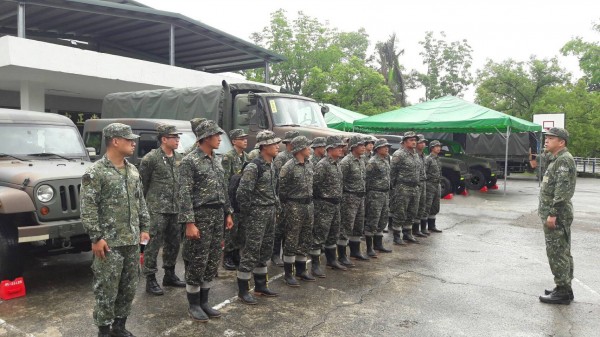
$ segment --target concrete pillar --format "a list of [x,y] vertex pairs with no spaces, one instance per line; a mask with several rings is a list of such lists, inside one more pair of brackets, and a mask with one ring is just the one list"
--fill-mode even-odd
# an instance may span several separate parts
[[41,112],[45,112],[45,88],[43,84],[28,82],[30,81],[22,81],[20,91],[20,106],[21,110],[37,111]]

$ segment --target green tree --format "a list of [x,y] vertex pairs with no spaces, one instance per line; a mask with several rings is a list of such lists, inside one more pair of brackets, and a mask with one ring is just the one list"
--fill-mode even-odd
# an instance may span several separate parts
[[488,60],[483,69],[478,70],[475,103],[524,119],[531,120],[534,105],[550,88],[567,84],[570,78],[570,74],[560,67],[556,58],[546,59],[536,59],[533,55],[528,62],[518,62],[511,59],[498,63]]
[[394,96],[395,103],[403,107],[407,106],[406,85],[405,75],[402,73],[404,69],[399,62],[399,57],[404,54],[404,49],[398,51],[397,44],[398,40],[394,32],[387,41],[377,43],[375,49],[378,57],[379,71],[383,76],[387,85],[391,90]]
[[[585,42],[581,37],[577,37],[566,43],[561,49],[561,53],[564,55],[573,55],[579,58],[579,66],[585,75],[584,79],[588,86],[589,90],[596,91],[600,91],[600,42]],[[597,23],[592,26],[594,30],[600,33],[600,23]]]
[[441,38],[435,38],[432,31],[426,33],[424,40],[418,43],[425,49],[419,54],[423,57],[423,63],[427,68],[426,73],[421,73],[415,70],[411,71],[411,76],[416,86],[423,86],[425,89],[425,101],[449,95],[462,97],[463,93],[473,81],[470,71],[472,63],[472,49],[466,39],[459,41],[454,41],[449,43],[445,40],[446,36],[443,30],[440,34]]

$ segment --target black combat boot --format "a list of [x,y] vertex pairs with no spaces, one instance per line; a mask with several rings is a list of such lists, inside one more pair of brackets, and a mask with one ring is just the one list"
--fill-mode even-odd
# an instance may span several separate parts
[[223,258],[223,268],[226,270],[231,270],[229,271],[237,270],[236,265],[234,261],[233,255],[234,251],[230,251],[232,252],[225,252]]
[[427,227],[427,219],[421,219],[420,221],[420,225],[421,233],[422,233],[428,236],[431,234],[428,230]]
[[108,325],[104,326],[98,326],[98,337],[110,337],[111,327]]
[[354,258],[358,260],[367,261],[369,260],[369,257],[363,255],[360,249],[360,241],[351,241],[349,242],[350,252],[350,257]]
[[348,268],[356,267],[355,266],[355,264],[351,262],[348,258],[346,254],[346,246],[340,245],[337,246],[338,254],[338,259],[339,263]]
[[[553,292],[557,290],[557,287],[553,288],[555,289],[550,290],[546,289],[544,292],[545,295],[549,295]],[[569,289],[569,296],[571,301],[574,300],[574,294],[572,289]]]
[[111,337],[135,337],[134,335],[125,328],[127,317],[123,318],[115,318],[113,322],[110,334]]
[[294,276],[294,263],[292,263],[284,262],[284,272],[285,270],[284,277],[284,281],[288,286],[293,287],[299,287],[300,285],[299,283]]
[[243,303],[251,305],[255,305],[257,304],[257,300],[250,294],[249,293],[249,280],[246,280],[238,278],[237,280],[238,286],[238,297]]
[[393,233],[393,244],[398,245],[406,245],[406,244],[402,239],[401,231],[397,230],[394,230]]
[[206,314],[209,318],[217,318],[221,317],[221,312],[212,308],[208,303],[209,292],[210,288],[202,288],[200,292],[200,306],[201,308]]
[[163,289],[160,287],[156,279],[155,274],[151,274],[146,276],[146,292],[157,296],[163,295],[164,293]]
[[304,281],[312,282],[316,281],[315,277],[314,277],[308,272],[307,267],[307,262],[305,261],[296,261],[295,264],[296,274],[294,275]]
[[162,285],[167,286],[183,288],[186,286],[186,283],[178,278],[174,271],[175,267],[171,267],[164,267],[165,273],[163,279]]
[[428,218],[427,221],[429,231],[435,233],[440,233],[443,231],[436,228],[436,219],[434,218]]
[[285,266],[284,265],[284,263],[280,256],[281,254],[281,247],[282,243],[281,240],[275,240],[274,243],[273,250],[273,254],[271,260],[273,264],[279,267]]
[[326,276],[324,272],[320,267],[320,255],[311,255],[311,269],[312,275],[313,275],[320,278],[325,278]]
[[327,260],[326,265],[334,269],[345,271],[348,269],[337,261],[336,252],[336,248],[325,248],[325,252],[326,260]]
[[261,295],[267,297],[275,297],[279,296],[279,294],[269,288],[268,289],[268,285],[267,274],[254,274],[254,280],[255,284],[254,293],[258,295]]
[[420,224],[418,223],[413,223],[412,228],[412,233],[414,236],[421,237],[426,237],[428,236],[420,232]]
[[571,301],[569,288],[564,286],[557,286],[553,292],[548,295],[543,295],[539,297],[539,300],[544,303],[553,304],[570,304]]
[[232,252],[232,256],[233,262],[236,267],[236,270],[238,266],[239,267],[240,262],[241,258],[240,251],[241,250],[237,249]]
[[365,236],[366,245],[367,249],[367,255],[371,258],[378,258],[377,254],[373,248],[373,243],[374,237],[372,236]]
[[421,243],[412,235],[411,230],[412,229],[404,229],[402,230],[403,236],[403,240],[413,243]]
[[393,251],[390,249],[388,249],[383,246],[383,236],[375,235],[373,238],[374,251],[375,250],[384,253],[390,253]]
[[200,292],[192,293],[187,292],[187,297],[189,305],[188,312],[192,319],[201,322],[207,322],[209,319],[205,312],[201,309],[201,296]]

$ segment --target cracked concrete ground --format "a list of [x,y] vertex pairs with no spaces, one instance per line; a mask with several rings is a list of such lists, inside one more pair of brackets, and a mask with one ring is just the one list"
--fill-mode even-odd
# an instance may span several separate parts
[[[357,267],[346,272],[327,270],[327,278],[313,283],[302,283],[300,288],[288,288],[278,276],[283,270],[270,266],[271,287],[282,294],[279,298],[260,298],[257,306],[247,306],[234,299],[236,293],[235,272],[222,271],[211,293],[211,304],[222,304],[223,317],[204,324],[193,322],[188,316],[184,290],[168,288],[162,298],[145,295],[143,278],[140,283],[128,326],[137,336],[344,336],[596,336],[600,335],[600,272],[598,268],[600,227],[596,220],[600,212],[600,180],[579,178],[574,201],[576,213],[573,229],[573,253],[575,262],[574,301],[570,306],[553,306],[540,303],[537,298],[545,289],[553,286],[545,252],[541,223],[536,214],[538,183],[525,175],[510,178],[506,197],[498,190],[443,201],[438,223],[444,232],[422,240],[422,245],[394,246],[392,254],[383,254],[367,263],[356,261]],[[26,297],[0,303],[0,336],[41,336],[48,337],[97,335],[91,317],[93,303],[91,289],[90,254],[60,256],[29,261],[25,277],[28,293]],[[178,274],[182,275],[182,264],[178,264]],[[389,246],[391,237],[385,236]]]

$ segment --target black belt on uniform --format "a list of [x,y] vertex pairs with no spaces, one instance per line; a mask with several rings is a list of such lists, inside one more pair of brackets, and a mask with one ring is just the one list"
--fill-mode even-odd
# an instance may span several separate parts
[[333,198],[315,197],[315,200],[321,200],[329,203],[336,204],[336,205],[340,203],[341,202],[340,198]]
[[312,202],[312,198],[288,198],[284,201],[289,202],[294,202],[302,204],[309,204]]
[[224,207],[224,205],[222,204],[204,204],[196,207],[195,208],[217,209],[223,209]]
[[358,196],[359,197],[363,197],[365,196],[365,192],[353,192],[344,190],[343,193],[346,193]]

